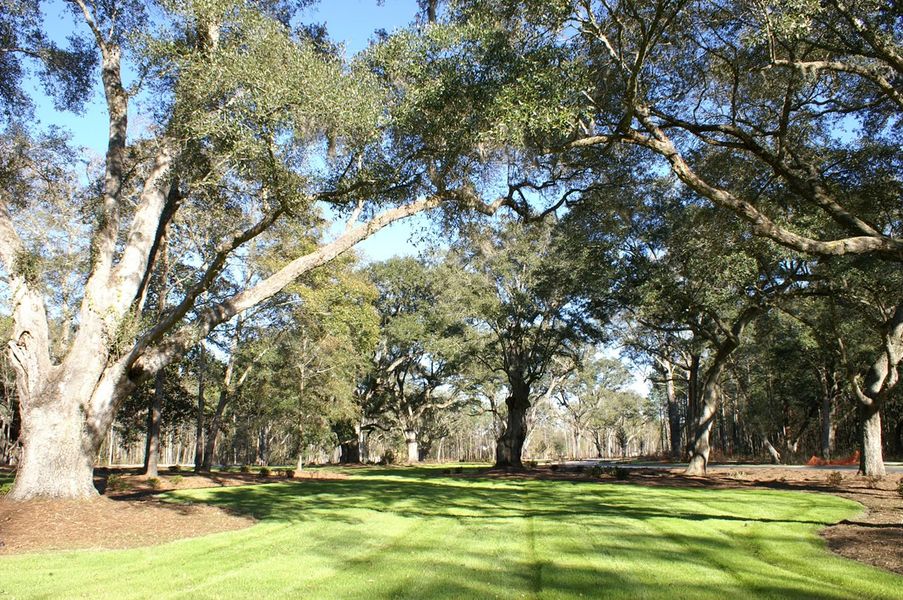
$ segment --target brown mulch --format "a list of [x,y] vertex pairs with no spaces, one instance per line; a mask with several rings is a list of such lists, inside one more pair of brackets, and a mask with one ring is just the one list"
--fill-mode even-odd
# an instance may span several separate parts
[[862,514],[823,529],[821,535],[830,550],[842,556],[898,573],[903,575],[903,499],[897,490],[903,478],[903,474],[889,474],[879,481],[872,481],[849,470],[839,471],[843,477],[839,484],[833,485],[828,482],[832,469],[794,469],[779,467],[744,469],[742,465],[729,467],[721,466],[711,469],[706,477],[684,476],[681,469],[632,469],[626,464],[627,477],[617,481],[611,471],[595,479],[587,468],[557,468],[553,466],[540,467],[525,471],[484,470],[464,472],[457,476],[473,476],[522,477],[573,480],[599,480],[608,482],[658,486],[727,489],[758,488],[827,493],[857,501],[865,507]]
[[22,502],[12,502],[0,499],[0,555],[49,550],[76,549],[115,549],[154,545],[179,539],[244,528],[254,523],[253,519],[233,515],[209,505],[166,503],[154,500],[130,501],[117,501],[102,496],[89,500],[37,500]]
[[[233,515],[222,509],[210,505],[163,502],[154,495],[165,491],[291,481],[284,478],[264,477],[249,473],[229,473],[197,474],[190,472],[161,474],[155,482],[128,469],[97,469],[94,486],[107,493],[94,499],[81,501],[43,500],[11,502],[0,497],[0,555],[52,550],[85,549],[117,549],[155,545],[179,539],[244,528],[253,524],[254,520],[246,516]],[[345,474],[311,470],[296,473],[293,480],[328,479],[345,479]],[[110,475],[115,475],[116,489],[107,489]]]
[[[95,486],[106,495],[116,498],[121,497],[135,498],[174,490],[216,487],[226,487],[308,479],[323,480],[347,479],[347,474],[317,470],[307,470],[295,472],[293,479],[274,475],[262,477],[254,473],[227,472],[197,473],[189,471],[175,473],[163,472],[156,478],[150,479],[140,474],[134,469],[95,469]],[[110,475],[116,476],[116,486],[108,485]]]

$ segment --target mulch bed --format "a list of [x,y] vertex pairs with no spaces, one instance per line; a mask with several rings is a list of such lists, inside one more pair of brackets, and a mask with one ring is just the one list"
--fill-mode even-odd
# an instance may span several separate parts
[[12,554],[46,550],[81,549],[116,549],[154,545],[179,539],[244,528],[254,524],[252,519],[230,514],[218,508],[199,504],[174,504],[153,500],[131,501],[117,501],[103,496],[81,501],[47,500],[16,502],[0,500],[0,554]]
[[[191,472],[162,474],[154,481],[127,469],[97,469],[95,476],[95,486],[107,493],[94,499],[81,501],[43,500],[12,502],[0,498],[0,555],[52,550],[85,549],[119,549],[154,545],[176,540],[249,527],[255,522],[252,518],[232,514],[220,508],[208,505],[164,502],[155,497],[158,493],[179,489],[232,486],[290,481],[284,478],[262,477],[252,473],[232,473],[196,474]],[[345,479],[348,475],[311,470],[296,473],[294,480],[325,479]],[[116,489],[107,489],[110,475],[115,475]]]

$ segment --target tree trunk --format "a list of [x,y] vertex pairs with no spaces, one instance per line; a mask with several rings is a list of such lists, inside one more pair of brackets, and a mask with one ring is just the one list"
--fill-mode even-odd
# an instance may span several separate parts
[[204,436],[205,388],[205,348],[202,341],[199,348],[198,395],[197,400],[196,431],[194,469],[195,472],[199,472],[203,467]]
[[690,451],[690,459],[686,474],[697,476],[706,474],[711,449],[710,438],[718,408],[718,402],[720,393],[717,381],[724,364],[716,362],[706,375],[700,404]]
[[[512,394],[505,400],[508,409],[505,429],[497,441],[496,452],[496,467],[523,469],[522,456],[523,447],[527,434],[527,412],[529,408],[529,389],[524,386],[512,386]],[[522,387],[527,389],[516,389]]]
[[753,306],[746,308],[733,323],[729,335],[720,343],[709,367],[705,373],[690,453],[690,461],[685,474],[690,475],[705,475],[711,450],[710,435],[718,409],[720,394],[720,378],[729,357],[739,346],[742,335],[746,327],[762,311],[761,307]]
[[861,385],[854,373],[850,370],[850,382],[858,401],[861,431],[860,466],[860,474],[883,477],[886,473],[883,457],[880,411],[888,396],[899,382],[898,366],[903,359],[903,301],[896,307],[894,315],[886,322],[883,342],[880,352],[865,374]]
[[839,381],[835,373],[831,370],[823,373],[823,394],[821,410],[821,455],[824,460],[830,460],[833,454],[835,433],[834,413],[836,401],[840,394],[840,390]]
[[886,473],[883,458],[881,418],[880,411],[875,405],[868,406],[860,405],[861,443],[859,474],[869,476],[884,477]]
[[147,477],[158,477],[158,472],[162,402],[163,402],[165,377],[162,369],[155,377],[155,389],[148,410],[146,448],[145,449],[144,472]]
[[298,456],[295,467],[295,476],[297,477],[303,471],[304,465],[304,450],[303,448],[298,451]]
[[227,389],[223,389],[220,393],[220,397],[208,429],[204,449],[201,471],[206,472],[210,472],[212,465],[216,447],[217,438],[222,426],[222,419],[224,410],[228,403],[229,397]]
[[420,456],[416,430],[410,429],[406,429],[404,433],[407,451],[407,463],[412,464],[420,462]]
[[340,443],[340,462],[343,464],[352,464],[360,462],[360,455],[357,440],[351,440]]
[[771,458],[773,464],[781,464],[781,455],[766,437],[763,442],[763,446],[765,447],[769,454]]
[[67,398],[42,398],[40,402],[31,402],[29,408],[23,410],[23,448],[14,486],[8,496],[10,500],[20,501],[35,498],[54,498],[77,499],[94,497],[98,494],[93,483],[93,464],[104,436],[92,436],[86,432],[86,422],[79,404]]
[[700,357],[696,354],[692,354],[689,367],[687,374],[687,408],[686,431],[686,447],[685,451],[687,455],[692,457],[692,450],[695,433],[694,428],[698,420],[699,398],[699,379]]

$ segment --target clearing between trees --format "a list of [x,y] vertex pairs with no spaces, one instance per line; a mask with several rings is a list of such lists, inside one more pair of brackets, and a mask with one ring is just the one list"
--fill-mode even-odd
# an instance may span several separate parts
[[180,511],[210,505],[259,521],[252,527],[148,547],[119,550],[85,550],[0,557],[0,594],[13,597],[168,598],[296,597],[326,598],[598,597],[617,598],[899,598],[903,577],[832,555],[818,535],[823,526],[860,515],[863,506],[849,500],[824,494],[764,489],[721,489],[624,484],[616,485],[566,478],[493,477],[469,470],[359,468],[348,478],[229,487],[177,490],[162,497]]

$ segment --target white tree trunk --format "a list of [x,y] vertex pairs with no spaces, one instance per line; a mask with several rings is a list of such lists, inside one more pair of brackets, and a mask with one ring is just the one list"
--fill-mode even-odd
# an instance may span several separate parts
[[420,462],[419,451],[419,445],[417,439],[417,432],[413,430],[405,430],[405,436],[407,451],[407,463],[415,463]]

